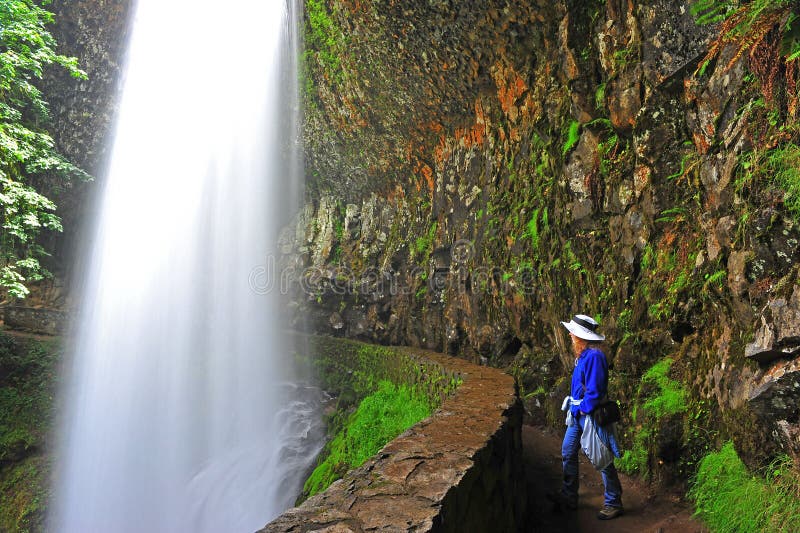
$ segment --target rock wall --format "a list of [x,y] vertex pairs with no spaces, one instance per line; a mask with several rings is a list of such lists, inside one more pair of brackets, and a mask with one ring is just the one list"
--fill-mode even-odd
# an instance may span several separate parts
[[[524,507],[526,500],[521,437],[522,411],[513,378],[497,370],[421,350],[376,347],[349,341],[313,337],[307,348],[313,358],[321,357],[325,368],[363,364],[365,351],[380,354],[379,358],[387,368],[406,368],[409,360],[416,361],[417,368],[426,369],[425,382],[448,383],[453,375],[463,380],[453,396],[447,398],[432,416],[413,427],[385,446],[376,456],[297,508],[291,509],[265,527],[263,532],[360,531],[527,531],[529,526]],[[393,381],[419,383],[419,373],[394,373]],[[434,374],[439,369],[441,380]]]
[[54,336],[61,335],[67,332],[68,326],[68,317],[66,313],[60,310],[43,308],[32,308],[20,306],[0,306],[0,319],[5,327],[12,330],[21,331],[38,334]]
[[[59,67],[51,67],[46,72],[41,87],[50,108],[50,123],[48,127],[59,151],[94,177],[95,181],[87,183],[65,182],[56,178],[48,178],[43,192],[56,202],[64,228],[63,234],[51,234],[45,244],[55,257],[47,264],[61,280],[69,281],[75,265],[84,247],[81,230],[91,215],[96,192],[101,189],[111,146],[114,118],[117,108],[129,27],[133,12],[133,0],[55,0],[45,7],[54,13],[55,23],[48,27],[58,43],[58,52],[64,55],[77,57],[79,66],[88,76],[87,80],[74,79]],[[55,299],[35,289],[33,298],[44,304],[62,307],[66,305],[67,293]]]
[[[760,464],[778,452],[799,453],[797,410],[775,410],[773,401],[759,400],[765,379],[788,395],[791,379],[774,380],[775,367],[796,358],[797,303],[791,298],[796,286],[800,233],[787,190],[755,167],[763,154],[793,148],[781,126],[792,128],[791,108],[766,101],[754,61],[727,48],[700,73],[698,69],[718,28],[696,25],[689,1],[640,0],[574,1],[489,0],[475,4],[420,0],[306,0],[305,141],[308,186],[307,206],[281,237],[280,273],[297,322],[308,316],[317,331],[377,342],[425,347],[505,368],[518,379],[529,415],[553,422],[571,362],[559,321],[581,311],[601,320],[614,366],[611,390],[626,405],[626,448],[644,447],[637,469],[663,481],[686,480],[699,456],[730,437],[750,465]],[[674,384],[680,401],[663,413],[655,400]],[[650,369],[669,369],[659,386]]]

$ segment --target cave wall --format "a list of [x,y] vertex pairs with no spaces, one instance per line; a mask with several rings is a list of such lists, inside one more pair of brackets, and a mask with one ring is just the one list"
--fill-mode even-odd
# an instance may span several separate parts
[[[555,424],[571,358],[559,322],[580,311],[600,318],[614,366],[612,389],[625,406],[628,448],[646,447],[634,470],[668,482],[687,478],[697,457],[730,437],[751,466],[779,452],[800,452],[798,408],[775,398],[794,398],[793,363],[798,325],[795,264],[800,241],[796,219],[782,204],[780,190],[744,186],[742,160],[757,144],[757,130],[768,121],[746,57],[734,58],[728,49],[700,75],[697,71],[717,28],[697,25],[686,0],[537,1],[491,0],[479,3],[419,0],[306,0],[306,43],[304,92],[307,205],[281,236],[280,276],[296,323],[326,333],[389,344],[405,344],[432,349],[507,369],[518,378],[529,416]],[[679,401],[659,411],[657,399],[675,390]]]

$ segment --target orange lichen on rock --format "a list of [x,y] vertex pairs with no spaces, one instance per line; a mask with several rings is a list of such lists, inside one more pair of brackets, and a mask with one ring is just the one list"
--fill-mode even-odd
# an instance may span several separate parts
[[356,129],[361,129],[367,127],[367,122],[362,115],[351,99],[345,97],[341,99],[343,104],[349,111],[348,115],[350,119],[349,124],[349,130],[352,131]]
[[487,117],[480,99],[476,99],[475,104],[475,122],[471,125],[466,127],[456,128],[452,137],[442,134],[440,135],[439,142],[434,149],[434,159],[438,164],[448,159],[456,146],[466,149],[470,149],[474,147],[481,147],[485,144],[486,133]]
[[415,177],[423,178],[414,181],[414,186],[417,192],[421,192],[424,183],[432,198],[435,187],[434,171],[431,166],[415,154],[412,154],[410,158],[412,165],[412,170]]
[[672,250],[674,247],[675,241],[677,240],[678,234],[674,228],[670,228],[665,231],[658,244],[657,249],[661,251]]
[[525,82],[512,66],[504,66],[503,61],[498,61],[492,69],[492,75],[497,87],[497,97],[504,112],[512,122],[516,122],[519,117],[519,108],[515,105],[519,99],[529,88]]
[[428,191],[433,191],[435,186],[434,181],[433,174],[433,170],[428,164],[423,164],[420,170],[423,177],[428,187]]
[[367,2],[363,0],[340,0],[342,5],[351,13],[362,12],[367,12],[371,6],[371,2]]
[[399,204],[405,197],[405,191],[400,184],[396,184],[394,188],[387,191],[385,196],[388,203],[394,205]]
[[[428,154],[426,138],[429,138],[424,131],[436,133],[440,132],[443,128],[438,122],[432,122],[422,126],[416,138],[409,140],[405,147],[405,156],[410,165],[414,175],[423,179],[415,181],[415,188],[419,193],[422,189],[423,182],[432,195],[435,189],[434,170],[428,162],[430,156],[420,154]],[[434,152],[439,148],[437,147]]]
[[699,153],[703,155],[707,153],[710,147],[710,144],[706,138],[702,133],[697,131],[693,131],[692,134],[693,141]]

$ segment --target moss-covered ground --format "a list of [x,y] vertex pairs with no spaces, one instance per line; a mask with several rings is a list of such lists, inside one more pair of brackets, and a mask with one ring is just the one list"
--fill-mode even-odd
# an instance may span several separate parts
[[433,407],[427,398],[405,385],[395,385],[388,381],[381,381],[376,391],[362,400],[355,411],[349,416],[336,434],[326,447],[326,454],[305,483],[304,488],[304,495],[309,497],[323,491],[348,471],[359,466],[376,453],[387,443],[418,422],[431,414]]
[[28,532],[43,531],[46,507],[49,496],[49,480],[52,462],[47,450],[47,439],[52,425],[54,410],[54,394],[60,350],[59,340],[45,341],[8,335],[0,331],[0,531],[13,532]]
[[714,532],[723,533],[768,531],[773,532],[800,532],[800,481],[788,457],[779,458],[760,476],[750,473],[739,457],[732,442],[728,442],[719,451],[707,455],[700,464],[694,485],[689,494],[696,504],[696,513]]
[[337,398],[335,411],[328,415],[327,421],[330,440],[318,457],[318,466],[308,477],[298,503],[323,490],[350,470],[362,464],[398,435],[432,413],[435,408],[461,384],[461,377],[449,374],[436,364],[417,359],[393,348],[328,337],[308,337],[307,351],[314,356],[298,354],[295,359],[302,366],[309,366],[316,373],[320,386]]

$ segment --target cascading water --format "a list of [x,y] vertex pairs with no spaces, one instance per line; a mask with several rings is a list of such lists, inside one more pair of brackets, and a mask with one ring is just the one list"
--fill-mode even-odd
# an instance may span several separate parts
[[291,0],[138,0],[114,147],[88,266],[73,362],[67,379],[54,513],[50,517],[50,529],[70,532],[253,531],[294,503],[301,478],[323,443],[316,394],[298,394],[309,389],[291,383],[274,302],[250,287],[251,272],[271,254],[277,235],[277,215],[295,200],[295,116],[296,63],[295,6]]

